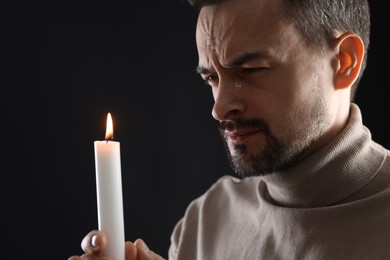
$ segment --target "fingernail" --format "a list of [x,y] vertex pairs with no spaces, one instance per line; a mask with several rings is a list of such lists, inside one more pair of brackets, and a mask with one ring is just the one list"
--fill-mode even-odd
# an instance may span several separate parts
[[91,244],[93,247],[97,247],[97,235],[93,235],[91,239]]
[[142,239],[141,241],[141,245],[145,252],[149,252],[150,250],[146,244]]

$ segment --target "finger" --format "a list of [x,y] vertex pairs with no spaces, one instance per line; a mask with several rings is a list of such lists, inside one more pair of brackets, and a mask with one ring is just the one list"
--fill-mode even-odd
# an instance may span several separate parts
[[107,238],[104,232],[97,230],[93,230],[86,235],[82,241],[81,246],[83,250],[86,254],[95,254],[100,255],[106,247],[107,245]]
[[130,241],[126,241],[125,244],[125,252],[126,260],[137,260],[137,249],[135,245],[131,242]]
[[81,260],[81,257],[79,256],[72,256],[67,259],[69,260]]
[[141,239],[137,239],[134,243],[135,246],[137,250],[138,259],[141,260],[164,260],[164,258],[163,258],[149,249],[145,242]]
[[102,256],[90,254],[85,254],[81,256],[71,256],[71,257],[67,259],[69,260],[111,260],[110,258]]
[[83,254],[80,260],[112,260],[111,258],[104,256],[89,254],[85,254],[84,256]]

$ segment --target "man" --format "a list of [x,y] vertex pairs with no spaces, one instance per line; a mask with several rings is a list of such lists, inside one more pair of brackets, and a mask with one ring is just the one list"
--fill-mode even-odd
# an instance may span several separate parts
[[[209,1],[195,0],[189,2],[200,7],[196,35],[199,58],[198,72],[211,88],[215,102],[212,114],[221,124],[221,133],[225,141],[232,167],[242,178],[227,176],[220,179],[202,196],[191,203],[173,231],[168,259],[359,259],[390,259],[390,191],[390,152],[373,141],[369,131],[363,124],[359,108],[353,101],[357,86],[365,68],[370,28],[369,6],[367,0],[233,0]],[[93,231],[82,241],[86,259],[104,259],[97,257],[106,243],[101,232]],[[146,247],[141,239],[134,243],[127,242],[127,259],[162,259]],[[91,241],[97,241],[98,249],[91,246]],[[98,234],[93,240],[92,234]]]

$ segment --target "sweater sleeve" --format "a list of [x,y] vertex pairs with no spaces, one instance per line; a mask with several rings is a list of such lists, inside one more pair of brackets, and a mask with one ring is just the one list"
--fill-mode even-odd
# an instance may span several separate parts
[[[204,208],[205,200],[210,199],[210,196],[215,199],[215,196],[219,197],[221,193],[219,187],[223,186],[225,182],[230,182],[231,179],[237,179],[230,176],[224,176],[219,179],[202,195],[191,202],[187,208],[184,215],[174,227],[171,237],[170,236],[171,242],[168,252],[168,260],[187,259],[197,259],[198,247],[203,248],[203,241],[201,241],[201,234],[204,232],[203,227],[202,217],[204,213]],[[219,192],[212,192],[216,190]]]
[[170,260],[174,260],[178,259],[178,247],[180,240],[181,233],[183,222],[183,217],[182,219],[178,221],[173,230],[171,237],[170,236],[171,242],[168,253],[168,259]]
[[[194,223],[198,223],[197,222],[199,207],[201,205],[204,195],[198,198],[191,202],[186,210],[184,217],[181,218],[175,226],[172,233],[171,238],[171,242],[168,253],[168,260],[175,260],[179,259],[179,251],[182,251],[183,236],[187,236],[186,237],[187,244],[185,252],[181,252],[181,256],[183,253],[194,254],[190,252],[196,248],[197,233],[196,235],[197,225]],[[187,240],[192,240],[189,244]],[[192,235],[187,235],[190,233]]]

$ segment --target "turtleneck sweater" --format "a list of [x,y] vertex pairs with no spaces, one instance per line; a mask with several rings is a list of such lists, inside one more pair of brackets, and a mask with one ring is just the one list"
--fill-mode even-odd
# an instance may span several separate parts
[[177,223],[172,233],[169,260],[199,260],[310,259],[371,259],[390,259],[390,151],[373,141],[370,131],[363,124],[361,112],[358,106],[352,102],[349,120],[344,130],[332,141],[294,166],[286,170],[259,177],[249,177],[241,179],[231,176],[224,176],[219,179],[201,196],[190,203],[183,218]]

